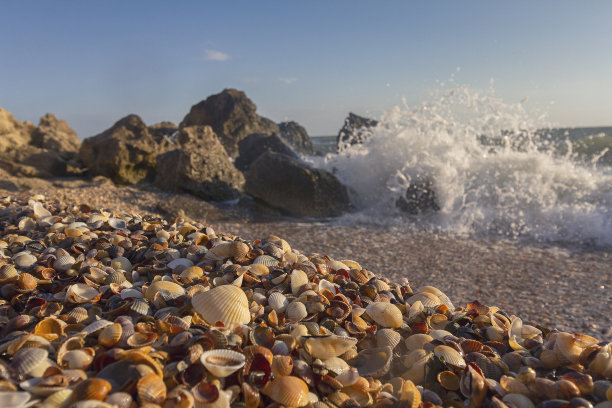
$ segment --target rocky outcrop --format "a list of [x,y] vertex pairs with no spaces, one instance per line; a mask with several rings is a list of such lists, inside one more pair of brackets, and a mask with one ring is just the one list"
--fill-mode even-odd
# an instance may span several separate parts
[[279,124],[280,137],[285,140],[292,148],[301,153],[311,155],[313,154],[313,148],[311,140],[305,128],[294,121],[284,122]]
[[337,138],[337,145],[339,151],[352,145],[362,143],[366,135],[369,128],[374,127],[379,123],[375,120],[366,118],[355,114],[351,112],[344,122],[343,126],[339,132]]
[[79,153],[79,160],[89,169],[90,175],[101,175],[109,178],[118,184],[134,184],[146,180],[153,181],[158,156],[174,147],[167,141],[157,142],[139,116],[131,114],[125,117],[114,124],[111,128],[96,136],[85,139],[82,144]]
[[148,127],[149,132],[153,137],[158,144],[169,143],[175,143],[178,130],[178,126],[171,122],[167,121],[163,121]]
[[294,157],[274,152],[266,152],[252,163],[245,177],[245,191],[252,196],[290,215],[301,217],[308,217],[321,218],[339,216],[349,210],[350,204],[346,187],[341,184],[335,176],[324,170],[312,168]]
[[275,134],[271,135],[257,134],[251,134],[238,143],[239,155],[235,161],[235,165],[237,169],[243,172],[247,171],[251,164],[260,156],[268,151],[285,154],[294,158],[298,159],[298,156],[285,141]]
[[256,105],[241,91],[234,89],[226,89],[220,93],[213,95],[193,106],[180,124],[181,128],[206,125],[212,128],[230,157],[235,158],[238,154],[238,142],[253,133],[270,134],[279,132],[278,126],[272,120],[256,115]]
[[244,177],[233,165],[225,150],[210,126],[191,126],[183,128],[179,131],[178,138],[179,147],[158,157],[155,184],[164,190],[187,192],[208,201],[223,201],[237,198],[244,182]]
[[79,147],[78,137],[65,121],[59,120],[52,114],[48,114],[42,117],[38,127],[29,122],[21,122],[17,120],[7,111],[0,107],[0,167],[14,176],[50,178],[66,175],[67,169]]
[[397,208],[406,213],[412,215],[417,215],[424,212],[438,211],[440,210],[434,188],[434,185],[431,179],[423,177],[417,177],[416,179],[407,189],[404,196],[399,197],[396,203]]
[[33,131],[31,144],[37,147],[57,152],[67,159],[74,158],[79,149],[80,143],[78,136],[70,127],[66,121],[57,119],[53,114],[48,113],[41,118],[38,127]]

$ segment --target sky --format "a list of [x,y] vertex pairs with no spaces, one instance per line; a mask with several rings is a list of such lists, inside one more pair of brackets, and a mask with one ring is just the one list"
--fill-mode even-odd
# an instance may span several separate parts
[[466,85],[476,89],[488,88],[494,80],[495,95],[507,103],[523,102],[526,109],[546,113],[553,124],[560,126],[612,126],[612,1],[521,1],[503,2],[481,1],[301,1],[55,1],[3,0],[0,4],[0,105],[19,119],[35,122],[48,111],[69,122],[82,139],[99,133],[127,114],[137,113],[149,124],[167,120],[178,124],[194,104],[229,87],[244,90],[258,107],[258,113],[277,122],[294,120],[303,125],[311,136],[336,135],[349,111],[375,118],[404,101],[411,107],[431,99],[431,93],[442,86]]

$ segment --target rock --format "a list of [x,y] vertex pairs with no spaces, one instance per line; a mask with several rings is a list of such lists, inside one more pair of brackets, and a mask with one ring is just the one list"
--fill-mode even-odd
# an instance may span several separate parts
[[34,130],[34,126],[30,122],[22,123],[14,118],[12,114],[4,109],[0,108],[0,152],[3,152],[17,148],[21,146],[29,144],[32,138],[32,131]]
[[164,141],[167,143],[176,143],[176,137],[178,130],[178,126],[171,122],[167,121],[164,121],[159,123],[152,125],[148,127],[149,132],[153,137],[157,143],[164,143]]
[[311,140],[305,128],[300,125],[297,122],[291,121],[289,122],[283,122],[279,124],[280,135],[292,148],[301,153],[311,155],[313,154],[313,148]]
[[243,172],[247,171],[250,165],[263,154],[268,151],[285,154],[298,159],[298,156],[285,141],[275,134],[271,135],[259,134],[251,134],[238,143],[239,155],[235,162],[236,168]]
[[238,142],[253,133],[271,134],[280,132],[278,126],[269,119],[259,116],[256,112],[256,105],[241,91],[234,89],[226,89],[220,93],[213,95],[193,106],[179,126],[182,127],[210,125],[230,157],[235,158],[238,154]]
[[179,191],[188,192],[203,199],[213,201],[223,201],[238,198],[240,189],[244,183],[244,177],[234,166],[211,127],[207,126],[191,126],[180,129],[178,136],[179,147],[158,157],[155,185],[167,191]]
[[33,131],[31,144],[37,147],[58,152],[63,158],[67,159],[74,158],[79,149],[80,143],[78,136],[70,127],[66,121],[57,119],[53,114],[48,113],[41,118],[38,127]]
[[312,168],[294,157],[280,153],[266,152],[252,163],[246,175],[245,191],[254,197],[293,216],[322,218],[342,215],[350,209],[350,204],[346,187],[340,183],[336,177],[325,170]]
[[439,205],[438,205],[433,183],[431,179],[418,176],[414,183],[409,186],[404,196],[397,199],[396,206],[402,211],[412,215],[416,215],[424,212],[433,211],[439,211],[440,209]]
[[132,114],[121,119],[110,128],[98,135],[84,140],[79,151],[79,160],[89,169],[90,175],[104,175],[119,184],[134,184],[142,181],[153,180],[157,161],[157,156],[173,148],[170,142],[162,140],[158,143],[149,131],[147,127],[140,117]]
[[365,118],[351,112],[344,122],[344,125],[339,132],[337,138],[337,142],[338,150],[340,151],[349,146],[362,143],[365,137],[368,128],[375,127],[378,123],[376,120]]
[[17,148],[0,153],[0,167],[12,174],[16,176],[45,178],[58,177],[66,174],[67,163],[58,152],[48,150],[29,145],[24,145]]

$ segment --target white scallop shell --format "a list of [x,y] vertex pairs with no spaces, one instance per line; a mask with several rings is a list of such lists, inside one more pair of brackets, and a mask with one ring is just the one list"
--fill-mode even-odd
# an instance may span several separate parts
[[285,311],[289,303],[287,299],[282,293],[278,292],[273,292],[275,293],[270,294],[268,298],[268,303],[272,309],[278,313],[281,313]]
[[59,272],[64,272],[68,270],[73,266],[76,261],[75,257],[69,256],[60,256],[55,260],[53,264],[53,268]]
[[374,302],[366,307],[366,313],[379,325],[383,327],[394,328],[400,327],[402,323],[402,314],[399,308],[393,304],[384,302]]
[[307,310],[304,303],[298,301],[294,301],[287,306],[285,313],[285,315],[289,320],[297,322],[302,320],[308,315]]
[[291,287],[293,295],[297,296],[303,291],[305,287],[309,282],[308,277],[305,272],[299,269],[294,269],[291,274]]

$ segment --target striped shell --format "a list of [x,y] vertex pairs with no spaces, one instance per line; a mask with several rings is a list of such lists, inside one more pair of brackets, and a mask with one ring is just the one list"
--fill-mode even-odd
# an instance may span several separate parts
[[153,301],[156,294],[159,292],[166,301],[176,299],[185,294],[185,291],[183,287],[173,282],[160,280],[151,284],[147,289],[145,293],[145,297],[150,301]]
[[434,348],[434,355],[448,365],[454,367],[463,369],[466,365],[465,361],[461,355],[458,351],[448,346],[444,345],[439,345]]
[[246,324],[250,322],[251,318],[248,299],[242,289],[233,285],[222,285],[201,293],[196,294],[192,299],[192,305],[196,312],[209,324],[214,325],[218,322],[222,322],[224,326],[230,329],[242,324]]
[[0,267],[0,279],[10,279],[16,277],[18,274],[18,272],[14,265],[10,264],[5,264],[7,265],[2,265],[2,267]]
[[119,323],[114,323],[103,328],[100,332],[98,336],[98,342],[102,345],[108,348],[112,347],[118,342],[121,337],[123,332],[122,327]]
[[358,360],[355,367],[358,369],[360,376],[365,377],[370,376],[376,378],[384,376],[389,371],[393,357],[393,350],[389,347],[380,347],[376,348],[363,349],[358,355]]
[[272,309],[278,313],[284,312],[290,302],[287,299],[282,293],[278,292],[273,292],[268,298],[268,304]]
[[399,308],[393,304],[384,302],[374,302],[366,307],[366,312],[379,326],[390,328],[399,328],[402,324],[402,314]]
[[285,315],[289,320],[297,322],[305,318],[308,314],[306,307],[303,303],[298,301],[294,301],[287,306],[285,313]]
[[322,336],[308,337],[304,344],[304,349],[314,358],[318,358],[324,360],[334,357],[340,356],[340,355],[353,348],[357,343],[357,339],[352,337],[344,337],[333,335],[329,335],[327,336]]
[[261,264],[268,267],[274,267],[278,265],[278,260],[271,256],[267,255],[260,255],[254,260],[253,264]]
[[180,274],[181,277],[184,278],[196,279],[202,277],[204,273],[203,269],[201,267],[195,266],[192,266],[185,268]]
[[387,346],[393,349],[400,343],[401,337],[400,333],[392,329],[382,329],[377,331],[376,336],[377,347],[385,347]]
[[113,323],[107,320],[101,319],[93,322],[81,330],[80,334],[87,336],[91,334],[93,334],[112,324],[114,324]]
[[268,382],[261,391],[265,395],[269,397],[274,401],[281,405],[289,407],[302,407],[308,404],[308,398],[307,398],[309,390],[307,384],[300,378],[293,376],[282,376],[276,378],[272,381]]
[[12,361],[12,366],[19,375],[25,376],[37,369],[40,366],[47,362],[48,352],[45,348],[35,348],[29,347],[27,348],[22,348],[14,354]]
[[71,256],[60,256],[55,260],[53,264],[53,268],[59,272],[64,272],[68,270],[73,266],[76,261],[76,259]]
[[200,360],[207,370],[215,376],[219,378],[227,377],[244,366],[246,359],[244,354],[232,350],[220,349],[215,349],[204,352],[201,356]]
[[218,244],[210,249],[206,254],[206,258],[208,259],[220,261],[229,258],[234,258],[239,259],[244,258],[249,251],[249,246],[242,242],[236,241],[234,242],[223,242]]
[[305,287],[309,282],[308,277],[305,272],[299,269],[295,269],[291,274],[291,288],[293,295],[297,296],[303,291]]
[[408,304],[412,304],[417,301],[421,302],[425,308],[434,308],[442,304],[442,301],[435,295],[431,293],[427,292],[422,292],[414,295],[407,299]]
[[417,292],[424,293],[429,293],[434,295],[444,304],[445,304],[452,312],[455,308],[453,304],[448,297],[448,296],[438,289],[432,286],[426,286],[422,288]]
[[166,400],[167,390],[166,386],[162,378],[153,373],[150,373],[140,378],[137,383],[137,391],[140,401],[144,403],[151,403],[160,405]]
[[71,303],[89,303],[95,300],[100,294],[97,290],[85,284],[78,283],[69,286],[66,291],[65,301]]

